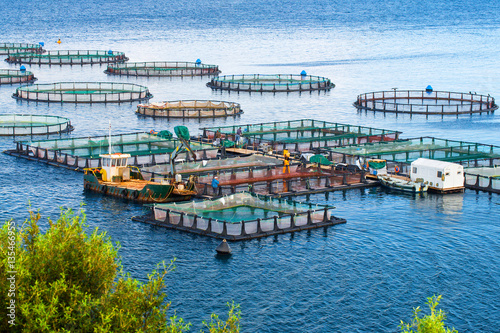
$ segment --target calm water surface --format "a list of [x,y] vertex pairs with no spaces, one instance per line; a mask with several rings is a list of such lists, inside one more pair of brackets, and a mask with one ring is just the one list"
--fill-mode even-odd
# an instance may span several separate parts
[[[123,50],[131,61],[196,61],[219,65],[224,74],[299,73],[305,69],[309,74],[329,77],[337,86],[329,92],[297,94],[243,94],[212,91],[204,85],[209,78],[145,78],[107,77],[102,66],[67,67],[27,66],[42,83],[65,81],[98,81],[129,82],[148,86],[154,96],[153,101],[188,99],[210,99],[240,102],[245,112],[241,117],[222,120],[166,120],[137,117],[134,113],[137,103],[98,105],[52,104],[14,101],[11,96],[16,86],[0,86],[0,106],[4,113],[50,114],[69,117],[76,130],[69,137],[104,135],[110,119],[114,133],[170,129],[184,123],[196,135],[201,127],[309,118],[403,131],[402,137],[430,136],[500,145],[500,117],[495,114],[453,117],[400,116],[358,112],[351,106],[359,93],[395,89],[424,89],[429,83],[436,90],[489,94],[500,99],[498,54],[500,50],[499,1],[424,1],[404,3],[373,1],[254,1],[183,2],[179,1],[85,1],[75,5],[73,1],[11,1],[5,4],[0,18],[3,42],[45,42],[47,49]],[[198,331],[202,319],[208,319],[211,312],[224,313],[227,300],[241,304],[243,332],[396,332],[399,320],[409,320],[412,308],[421,305],[433,294],[443,294],[442,308],[449,313],[448,323],[462,332],[491,332],[500,326],[499,196],[474,191],[444,196],[413,197],[376,189],[341,192],[297,198],[302,201],[336,205],[335,215],[348,219],[347,225],[233,244],[233,256],[223,261],[214,254],[219,241],[132,222],[130,218],[143,212],[143,206],[111,198],[83,193],[82,174],[0,154],[0,218],[24,222],[29,203],[48,217],[57,217],[60,207],[85,208],[91,226],[107,232],[120,245],[124,269],[142,281],[158,262],[177,258],[177,270],[168,276],[168,295],[178,315],[195,324],[192,331]],[[0,150],[14,148],[13,138],[0,138]],[[2,61],[1,68],[19,68]]]

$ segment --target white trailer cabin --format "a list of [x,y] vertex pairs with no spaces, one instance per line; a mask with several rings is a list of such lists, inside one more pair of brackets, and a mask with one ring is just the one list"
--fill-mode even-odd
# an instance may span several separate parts
[[423,158],[419,158],[411,163],[410,177],[413,182],[427,182],[429,186],[429,190],[432,190],[440,192],[464,192],[464,171],[463,166],[459,164],[435,160]]

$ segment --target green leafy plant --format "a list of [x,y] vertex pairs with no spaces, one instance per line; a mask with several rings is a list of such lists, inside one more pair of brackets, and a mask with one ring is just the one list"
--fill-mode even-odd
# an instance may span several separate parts
[[[42,234],[37,224],[41,217],[39,212],[30,211],[30,218],[21,226],[17,227],[13,221],[6,222],[0,232],[0,298],[3,304],[13,304],[13,310],[1,305],[0,310],[0,331],[23,332],[183,332],[190,330],[191,324],[184,322],[182,318],[166,315],[171,305],[166,301],[165,286],[165,276],[174,269],[175,258],[168,265],[163,262],[149,275],[146,283],[142,283],[124,273],[118,253],[119,244],[115,246],[105,232],[100,232],[96,228],[90,235],[86,231],[86,216],[82,209],[77,215],[70,209],[62,210],[56,223],[49,219],[49,229]],[[233,302],[227,324],[230,330],[223,330],[225,326],[209,332],[239,332],[239,312],[235,315]]]
[[451,330],[445,326],[444,322],[446,318],[446,313],[441,310],[435,310],[438,304],[442,297],[442,295],[436,296],[435,295],[427,299],[427,303],[430,309],[430,314],[420,317],[421,310],[419,306],[413,310],[413,317],[410,323],[405,323],[401,320],[400,328],[402,333],[458,333],[458,331],[453,328]]

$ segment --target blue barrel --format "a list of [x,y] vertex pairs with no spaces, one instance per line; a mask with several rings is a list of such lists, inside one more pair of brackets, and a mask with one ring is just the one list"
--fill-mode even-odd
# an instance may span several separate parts
[[200,59],[197,59],[195,63],[198,65],[202,63]]
[[23,64],[20,68],[21,73],[22,72],[25,72],[26,70],[26,68]]
[[112,55],[113,53],[112,49],[111,51],[110,49],[108,52],[108,55]]
[[430,85],[429,84],[426,88],[426,92],[432,92],[433,90],[432,86]]
[[300,74],[300,75],[305,76],[307,75],[306,71],[304,70],[302,70]]
[[39,45],[43,47],[44,47],[44,42],[39,42]]

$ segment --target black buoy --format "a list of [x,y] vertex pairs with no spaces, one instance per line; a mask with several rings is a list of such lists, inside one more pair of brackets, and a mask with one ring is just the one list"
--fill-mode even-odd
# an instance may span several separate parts
[[227,239],[223,239],[223,241],[217,246],[216,251],[219,254],[227,254],[225,255],[231,254],[231,249],[229,245],[226,240]]

